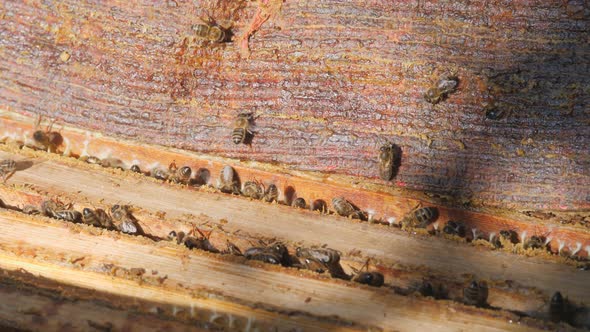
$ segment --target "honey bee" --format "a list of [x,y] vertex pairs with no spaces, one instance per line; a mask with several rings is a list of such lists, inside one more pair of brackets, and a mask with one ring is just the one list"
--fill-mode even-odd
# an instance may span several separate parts
[[[211,233],[210,233],[206,237],[201,230],[195,227],[184,240],[184,244],[187,248],[191,249],[198,249],[214,253],[218,253],[221,252],[211,244],[209,240]],[[195,230],[201,235],[199,237],[191,236]]]
[[302,258],[309,258],[320,262],[324,264],[329,265],[339,264],[340,260],[340,253],[334,249],[326,248],[307,248],[297,247],[296,250],[296,256]]
[[324,200],[318,199],[316,200],[314,200],[310,206],[310,209],[313,211],[319,211],[322,213],[326,213],[328,212],[328,208],[326,203]]
[[232,134],[232,141],[236,144],[245,143],[243,144],[248,144],[253,133],[250,128],[251,128],[253,120],[253,113],[249,112],[250,113],[240,113],[237,117],[234,123],[234,128]]
[[409,212],[400,222],[402,228],[426,228],[429,224],[437,219],[438,215],[438,209],[434,207],[425,207],[423,208],[416,208]]
[[539,236],[533,235],[523,243],[523,248],[526,249],[542,249],[546,247],[545,240],[544,236]]
[[82,215],[80,212],[73,210],[58,210],[53,212],[54,217],[57,219],[64,220],[70,222],[78,222],[82,219]]
[[6,182],[8,178],[9,178],[15,173],[17,168],[17,164],[14,160],[10,159],[5,159],[0,161],[0,175],[3,179],[3,182]]
[[106,158],[101,160],[100,161],[100,165],[104,167],[111,168],[117,168],[123,170],[125,169],[125,165],[120,159],[114,158]]
[[244,253],[245,259],[261,261],[266,263],[278,265],[281,264],[281,258],[276,253],[270,252],[265,248],[257,247],[247,249]]
[[427,91],[424,95],[424,99],[428,102],[432,104],[436,104],[443,100],[445,100],[449,94],[455,91],[458,85],[459,81],[457,76],[449,74],[443,74],[435,85],[429,89]]
[[278,199],[278,189],[275,184],[270,184],[268,188],[266,190],[263,199],[266,202],[270,202],[277,201]]
[[292,206],[298,208],[305,209],[307,205],[305,199],[299,197],[292,201]]
[[303,264],[305,268],[319,273],[329,271],[333,278],[349,279],[349,276],[345,274],[345,273],[340,265],[340,253],[334,249],[326,248],[304,248],[298,247],[296,250],[296,256],[303,259]]
[[56,202],[52,200],[46,200],[41,203],[41,211],[43,215],[53,218],[57,218],[56,214],[55,213],[56,211],[60,211],[67,210],[65,206],[61,203]]
[[62,135],[58,132],[52,131],[52,128],[54,121],[52,121],[45,131],[37,129],[41,123],[42,117],[38,114],[35,126],[35,131],[33,134],[34,148],[45,150],[49,152],[55,152],[59,146],[63,143],[63,139]]
[[488,289],[487,284],[483,281],[478,282],[473,280],[468,286],[463,289],[463,297],[464,303],[470,305],[474,305],[480,307],[486,306],[488,295]]
[[277,242],[269,246],[263,247],[254,247],[247,249],[244,253],[245,258],[251,260],[257,260],[272,264],[280,264],[284,266],[289,266],[291,262],[288,250],[284,244]]
[[172,172],[169,178],[169,181],[175,183],[189,184],[192,173],[192,169],[188,166],[184,166],[179,169],[171,169]]
[[243,196],[252,198],[253,199],[259,199],[263,198],[264,194],[265,191],[263,186],[257,181],[246,181],[243,186],[242,193]]
[[392,144],[388,144],[381,146],[379,156],[379,174],[382,179],[388,181],[392,179],[395,175],[397,168],[397,164],[400,158],[399,149],[396,145]]
[[511,230],[500,230],[499,235],[498,237],[494,239],[493,243],[496,248],[500,248],[504,247],[504,244],[509,243],[514,244],[518,243],[518,235],[515,231]]
[[236,174],[233,168],[229,165],[225,165],[222,170],[218,182],[218,188],[221,192],[225,193],[240,194],[239,183]]
[[86,224],[91,225],[97,227],[101,227],[109,229],[114,229],[115,227],[113,223],[112,218],[102,209],[97,209],[93,210],[89,208],[84,208],[82,212],[82,221]]
[[[356,275],[352,280],[358,283],[365,284],[374,287],[379,287],[383,286],[384,282],[384,277],[382,273],[374,271],[368,271],[369,260],[367,260],[363,267],[359,270],[353,269]],[[364,268],[368,270],[364,272],[361,272]]]
[[359,219],[364,220],[364,214],[357,208],[351,203],[342,197],[337,197],[332,199],[332,205],[337,214],[341,215],[339,216],[349,217],[353,219]]
[[195,31],[196,35],[200,38],[214,43],[221,43],[227,40],[230,33],[224,28],[215,23],[212,19],[208,19],[206,23],[202,23],[196,24],[192,26],[192,30]]
[[138,234],[138,228],[131,212],[131,207],[127,205],[117,205],[119,204],[111,206],[111,217],[114,222],[118,223],[118,227],[121,232],[129,234]]
[[513,230],[501,230],[499,233],[501,237],[509,241],[514,244],[518,243],[518,234]]
[[170,172],[161,168],[154,168],[150,173],[152,177],[157,178],[155,179],[166,181],[170,176]]
[[139,166],[135,164],[130,167],[130,171],[137,173],[141,173],[141,170]]
[[444,226],[443,231],[445,234],[454,235],[461,237],[465,237],[466,233],[466,229],[464,224],[461,222],[457,222],[450,220],[452,221],[448,221],[446,225]]

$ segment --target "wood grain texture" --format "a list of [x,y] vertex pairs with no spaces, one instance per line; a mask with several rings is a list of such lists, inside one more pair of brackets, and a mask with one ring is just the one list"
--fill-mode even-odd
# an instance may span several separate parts
[[[590,297],[590,290],[586,287],[589,273],[545,257],[527,257],[427,236],[416,236],[391,227],[357,222],[349,219],[332,215],[325,215],[276,204],[268,204],[239,197],[202,190],[183,190],[134,174],[112,174],[107,168],[86,168],[57,160],[39,160],[30,168],[16,173],[9,182],[16,187],[30,188],[46,197],[60,197],[67,202],[75,202],[78,210],[86,206],[128,203],[147,211],[138,215],[146,229],[156,236],[163,237],[172,229],[188,230],[189,223],[201,224],[205,222],[215,229],[219,227],[224,234],[243,234],[258,238],[273,239],[283,241],[293,249],[297,246],[320,246],[324,244],[342,252],[344,262],[355,261],[360,264],[370,256],[387,276],[386,282],[402,286],[408,278],[419,279],[421,275],[433,275],[456,285],[459,289],[455,294],[460,297],[460,287],[473,277],[489,280],[490,284],[498,284],[499,300],[494,305],[511,309],[519,308],[528,311],[539,311],[522,303],[539,303],[538,295],[507,300],[511,293],[518,294],[522,286],[522,295],[532,292],[541,292],[546,300],[555,290],[560,290],[574,301],[587,302]],[[21,207],[25,204],[39,204],[39,194],[23,195],[3,189],[0,193],[7,203]],[[409,273],[404,282],[390,281],[390,278],[398,278],[400,274]],[[504,289],[505,283],[515,285],[508,292]],[[165,221],[153,216],[162,215],[164,211]],[[495,290],[489,292],[494,296]]]
[[[359,176],[377,184],[377,142],[392,140],[403,149],[402,163],[395,186],[481,201],[488,206],[535,209],[581,209],[590,207],[590,169],[589,82],[588,3],[580,1],[401,1],[284,1],[280,12],[265,13],[269,1],[179,1],[131,3],[115,0],[96,2],[65,1],[53,4],[40,1],[5,2],[0,9],[0,107],[14,111],[56,117],[60,122],[128,138],[217,155],[288,165],[293,169]],[[195,41],[190,27],[208,14],[221,23],[233,23],[234,41],[221,45],[203,45]],[[458,91],[436,106],[424,102],[423,95],[440,71],[456,70],[460,80]],[[258,116],[252,147],[234,145],[230,139],[232,121],[240,111],[254,111]],[[494,103],[508,114],[499,121],[485,120],[485,105]],[[249,46],[249,58],[244,57],[244,45]]]
[[[402,296],[379,289],[326,280],[315,280],[301,273],[280,271],[269,266],[265,268],[236,264],[201,252],[192,252],[164,244],[156,246],[140,239],[124,235],[111,234],[99,236],[93,235],[66,223],[56,223],[0,213],[4,232],[0,233],[0,268],[13,271],[21,269],[42,277],[74,286],[138,298],[140,302],[151,301],[161,304],[162,313],[170,315],[170,311],[181,309],[186,316],[190,307],[212,311],[216,316],[227,317],[236,311],[243,316],[234,316],[233,324],[240,324],[240,329],[250,331],[244,326],[255,320],[260,329],[275,329],[287,331],[295,327],[318,330],[339,328],[331,324],[341,321],[358,323],[360,328],[374,327],[389,330],[411,331],[426,328],[438,331],[454,331],[471,327],[484,331],[533,331],[552,325],[529,319],[519,319],[516,315],[502,311],[479,309],[452,302]],[[166,276],[162,283],[149,279],[159,279],[148,273],[138,277],[125,272],[137,267],[144,267],[148,271],[157,270],[158,277]],[[23,238],[17,245],[12,238]],[[242,306],[249,306],[250,310],[244,312]],[[68,241],[55,241],[58,237]],[[230,322],[229,318],[220,321]]]

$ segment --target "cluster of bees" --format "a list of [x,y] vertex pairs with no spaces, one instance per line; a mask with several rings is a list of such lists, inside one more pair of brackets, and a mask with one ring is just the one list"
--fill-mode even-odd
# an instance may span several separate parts
[[[381,287],[384,283],[384,277],[382,273],[374,271],[368,271],[369,260],[362,268],[354,271],[352,275],[346,274],[340,264],[340,252],[330,248],[306,248],[300,247],[296,248],[295,255],[292,255],[284,244],[280,242],[275,242],[270,244],[266,244],[262,242],[260,246],[251,247],[242,252],[242,250],[228,240],[226,243],[227,248],[223,251],[216,248],[209,242],[209,234],[205,235],[200,229],[196,228],[187,234],[183,232],[171,231],[168,236],[169,241],[174,241],[178,244],[183,244],[190,249],[197,249],[215,253],[227,254],[244,257],[248,260],[253,260],[271,264],[310,270],[319,273],[323,273],[328,272],[332,277],[347,280],[351,280],[363,284],[375,287]],[[194,236],[195,231],[199,233],[199,236]]]
[[111,206],[108,213],[102,209],[85,208],[80,212],[72,208],[71,204],[67,205],[55,200],[45,200],[38,207],[33,205],[25,205],[20,212],[31,215],[43,215],[52,218],[69,222],[78,223],[82,223],[96,227],[112,230],[117,230],[128,234],[143,235],[137,220],[133,215],[131,206],[127,205],[115,205]]

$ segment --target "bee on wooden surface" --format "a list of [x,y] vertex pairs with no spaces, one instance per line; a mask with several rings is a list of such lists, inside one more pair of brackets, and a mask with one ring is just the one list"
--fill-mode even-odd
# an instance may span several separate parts
[[82,215],[80,212],[73,210],[58,210],[53,212],[55,218],[57,219],[64,220],[70,222],[78,222],[82,219]]
[[246,181],[243,186],[242,193],[243,196],[252,198],[253,199],[259,199],[263,198],[264,194],[265,191],[263,186],[257,181]]
[[130,171],[137,173],[141,173],[141,170],[139,166],[135,164],[130,167]]
[[41,211],[43,215],[53,218],[58,218],[55,214],[56,211],[60,211],[67,210],[65,206],[62,203],[56,202],[52,200],[46,200],[41,203]]
[[[379,287],[383,286],[384,282],[384,277],[382,273],[374,271],[368,271],[369,260],[368,260],[360,270],[352,269],[356,274],[352,280],[358,283],[365,284],[374,287]],[[364,272],[361,272],[364,268],[368,270]]]
[[304,248],[298,247],[296,250],[296,256],[303,259],[303,266],[307,269],[320,273],[327,271],[329,271],[332,277],[337,278],[346,279],[350,278],[343,270],[340,264],[340,253],[334,249],[326,248]]
[[0,161],[0,175],[4,181],[2,182],[6,182],[8,178],[9,178],[16,172],[17,166],[17,162],[11,159],[5,159]]
[[201,23],[193,25],[192,29],[199,38],[215,43],[221,43],[227,41],[229,38],[229,31],[215,23],[212,19],[208,19],[206,23]]
[[261,261],[266,263],[278,265],[281,264],[281,258],[277,254],[273,252],[269,252],[266,248],[257,247],[253,247],[248,249],[244,252],[244,256],[246,259],[253,260]]
[[171,182],[176,183],[189,184],[192,173],[192,169],[188,166],[184,166],[176,170],[176,168],[170,168],[171,173],[168,180]]
[[225,193],[240,194],[239,182],[237,178],[236,174],[233,168],[229,165],[225,165],[222,170],[219,177],[218,182],[218,188],[221,192]]
[[34,148],[45,150],[49,152],[55,152],[59,146],[63,143],[63,139],[62,135],[58,132],[52,131],[52,128],[54,121],[52,121],[45,131],[38,129],[41,122],[42,117],[38,114],[35,126],[35,131],[33,134]]
[[488,289],[487,284],[483,281],[478,282],[473,280],[468,286],[463,289],[463,299],[465,304],[478,306],[479,307],[486,306],[488,295]]
[[458,222],[450,220],[447,223],[443,228],[443,231],[445,234],[454,235],[461,237],[465,237],[466,233],[466,229],[464,224],[462,222]]
[[337,197],[332,199],[332,206],[337,214],[341,216],[364,220],[366,219],[362,211],[361,211],[351,203],[342,197]]
[[170,176],[170,172],[167,170],[160,168],[154,168],[150,173],[152,177],[157,178],[155,179],[166,181]]
[[500,248],[504,247],[504,244],[509,243],[514,244],[518,243],[518,235],[515,231],[511,230],[500,230],[499,235],[499,236],[493,239],[492,243],[496,248]]
[[26,214],[31,215],[36,215],[41,214],[41,212],[36,206],[32,205],[25,205],[22,209],[21,211]]
[[284,244],[277,242],[265,247],[253,247],[248,249],[243,253],[246,259],[263,261],[272,264],[280,264],[284,266],[291,266],[291,260],[289,255],[288,250]]
[[253,113],[249,112],[250,113],[240,113],[237,117],[234,123],[234,128],[232,134],[232,141],[236,144],[245,143],[243,144],[248,144],[253,134],[251,130],[252,123],[254,119]]
[[317,199],[313,201],[310,206],[310,210],[315,211],[319,211],[322,213],[326,213],[328,212],[328,208],[327,204],[324,200],[320,199]]
[[[211,233],[209,233],[206,237],[201,230],[195,227],[184,240],[185,246],[190,249],[198,249],[214,253],[219,253],[220,251],[211,244],[209,240]],[[199,233],[199,237],[192,236],[195,230]]]
[[119,204],[111,206],[111,216],[113,221],[118,224],[117,226],[121,232],[129,234],[138,234],[138,228],[134,219],[131,212],[131,207],[127,205],[117,205]]
[[434,207],[426,207],[422,208],[416,208],[408,213],[404,217],[400,222],[402,228],[425,228],[431,223],[435,221],[438,217],[438,209]]
[[379,160],[379,174],[381,179],[388,181],[392,179],[396,175],[399,161],[400,159],[399,147],[393,144],[388,143],[380,147]]
[[424,95],[424,99],[428,102],[432,104],[436,104],[446,99],[449,94],[455,91],[458,85],[459,81],[457,76],[450,74],[443,74],[439,79],[435,85],[428,89]]
[[541,249],[546,248],[545,239],[544,237],[540,236],[533,235],[523,243],[523,248],[526,249]]
[[89,208],[84,208],[82,212],[82,221],[86,224],[91,225],[97,227],[101,227],[109,229],[114,229],[115,227],[113,223],[112,218],[102,209],[97,209],[93,210]]
[[292,206],[298,208],[305,209],[307,205],[305,199],[299,197],[295,199],[294,199],[292,203]]
[[298,247],[296,250],[296,256],[302,258],[308,258],[316,260],[324,264],[330,265],[339,264],[340,260],[340,253],[336,250],[329,248],[306,248]]
[[278,201],[278,189],[275,184],[270,184],[268,188],[266,190],[263,199],[265,202],[269,202]]
[[123,170],[126,168],[124,163],[120,159],[114,158],[105,158],[101,160],[100,161],[100,165],[104,167],[111,168],[117,168]]

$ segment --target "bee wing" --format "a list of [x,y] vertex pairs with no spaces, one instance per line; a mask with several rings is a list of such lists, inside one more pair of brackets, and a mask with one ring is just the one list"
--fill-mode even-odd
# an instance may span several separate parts
[[121,223],[120,228],[123,233],[126,233],[133,234],[137,232],[137,228],[135,224],[131,221],[129,220],[125,220]]

